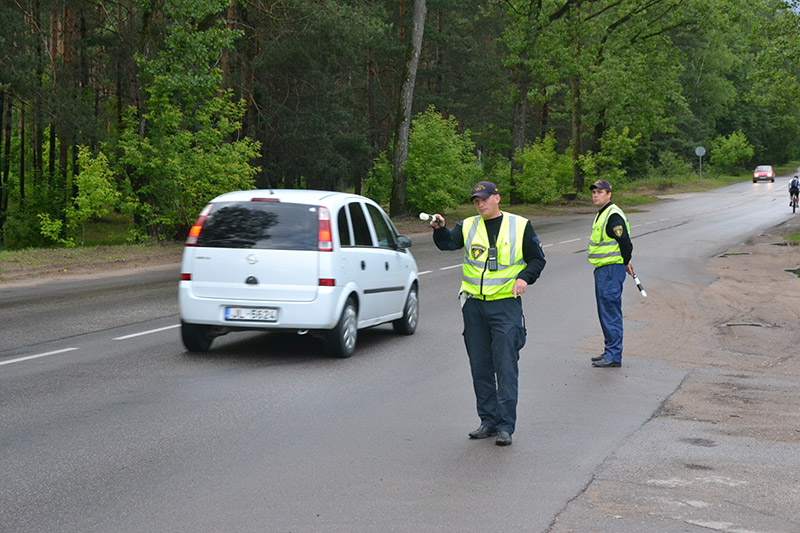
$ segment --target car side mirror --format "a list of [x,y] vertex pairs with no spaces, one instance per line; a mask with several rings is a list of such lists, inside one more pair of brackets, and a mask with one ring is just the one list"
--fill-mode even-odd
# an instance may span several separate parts
[[411,247],[412,246],[412,242],[410,238],[406,236],[401,235],[397,237],[397,248],[400,249],[406,249]]

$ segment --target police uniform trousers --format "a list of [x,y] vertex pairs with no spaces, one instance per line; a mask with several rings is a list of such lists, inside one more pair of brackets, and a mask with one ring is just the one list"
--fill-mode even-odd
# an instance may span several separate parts
[[462,308],[464,324],[464,340],[469,358],[478,413],[482,423],[513,435],[515,427],[518,396],[518,370],[519,350],[525,345],[526,337],[521,298],[508,298],[487,301],[477,298],[468,298]]
[[625,280],[626,270],[624,264],[611,264],[599,267],[594,270],[595,290],[598,315],[604,337],[604,358],[616,362],[621,362],[623,345],[622,289]]

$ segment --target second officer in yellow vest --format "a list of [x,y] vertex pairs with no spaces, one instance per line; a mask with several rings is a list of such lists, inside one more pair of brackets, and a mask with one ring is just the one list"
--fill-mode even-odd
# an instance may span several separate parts
[[494,183],[483,181],[473,187],[471,197],[479,215],[465,219],[451,230],[447,230],[443,216],[437,213],[432,223],[434,243],[441,250],[457,250],[463,248],[461,294],[464,325],[464,340],[469,358],[480,426],[469,434],[470,438],[479,439],[497,435],[496,444],[503,446],[510,445],[515,428],[518,393],[518,367],[519,351],[525,344],[526,334],[521,297],[529,285],[536,281],[545,265],[545,258],[537,236],[529,220],[500,210],[500,195]]
[[593,203],[599,210],[594,220],[588,250],[588,260],[594,267],[595,291],[598,315],[604,337],[604,353],[592,358],[592,366],[600,368],[613,368],[621,366],[623,333],[622,294],[626,273],[632,276],[634,271],[631,259],[633,247],[630,236],[630,227],[623,211],[611,202],[612,186],[607,180],[601,179],[594,182],[590,187]]

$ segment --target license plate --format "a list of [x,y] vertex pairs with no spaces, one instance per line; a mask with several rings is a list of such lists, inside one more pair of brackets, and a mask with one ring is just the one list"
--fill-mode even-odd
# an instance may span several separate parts
[[278,317],[278,308],[261,308],[239,307],[225,307],[225,320],[253,321],[264,322],[276,322]]

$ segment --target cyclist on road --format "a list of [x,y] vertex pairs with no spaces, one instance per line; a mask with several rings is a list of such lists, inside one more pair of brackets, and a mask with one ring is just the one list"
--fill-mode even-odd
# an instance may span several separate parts
[[790,204],[788,205],[793,206],[793,201],[795,196],[797,196],[800,192],[800,179],[796,174],[789,184]]

